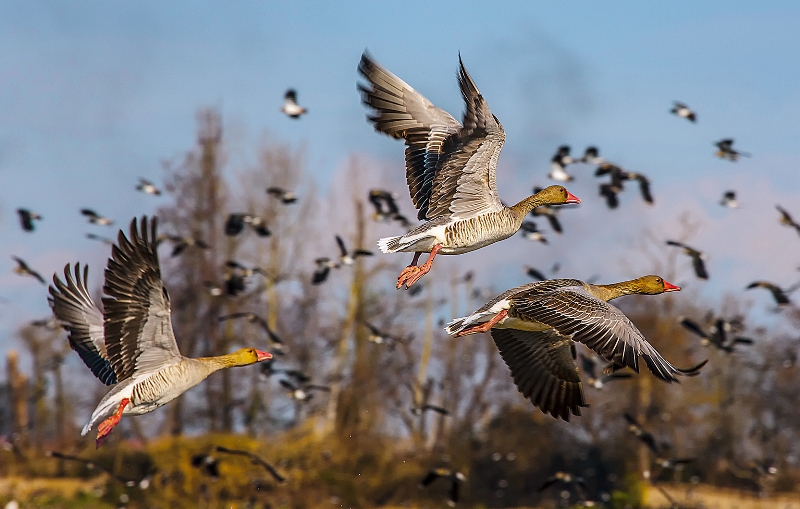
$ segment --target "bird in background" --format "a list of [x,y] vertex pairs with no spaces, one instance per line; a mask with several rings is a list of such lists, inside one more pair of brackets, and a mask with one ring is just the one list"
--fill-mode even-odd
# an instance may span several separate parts
[[749,284],[745,289],[748,290],[756,288],[762,288],[768,290],[779,307],[791,304],[791,302],[788,295],[799,287],[800,287],[800,283],[794,285],[786,289],[782,289],[774,283],[762,280],[758,280]]
[[251,214],[241,213],[231,213],[226,221],[225,230],[225,234],[228,236],[235,236],[241,233],[244,229],[245,225],[249,225],[256,233],[259,237],[266,237],[271,235],[271,231],[267,228],[265,220],[259,216]]
[[93,224],[104,226],[109,226],[114,224],[113,220],[102,216],[96,213],[94,210],[85,208],[80,210],[82,215],[87,216],[89,222]]
[[641,442],[645,444],[653,453],[658,454],[659,452],[654,435],[645,429],[634,417],[627,413],[624,413],[623,415],[628,424],[628,430],[633,435]]
[[781,216],[779,220],[780,224],[787,227],[792,228],[800,235],[800,225],[792,217],[789,212],[779,205],[776,205],[776,209],[777,209]]
[[587,377],[588,385],[596,389],[602,389],[606,383],[614,380],[627,379],[632,378],[632,373],[620,372],[621,367],[612,363],[605,366],[602,371],[602,376],[597,376],[597,361],[593,358],[582,353],[580,354],[581,366],[581,370]]
[[594,165],[600,165],[605,163],[605,160],[599,156],[599,149],[595,146],[588,146],[585,150],[583,155],[577,162]]
[[359,249],[354,250],[352,253],[347,249],[343,239],[338,235],[335,236],[340,253],[339,259],[342,265],[354,265],[356,258],[366,256],[373,256],[373,252],[367,250]]
[[650,189],[650,181],[647,177],[640,173],[626,171],[619,166],[609,163],[603,163],[595,170],[595,176],[602,176],[607,175],[611,178],[609,182],[600,185],[600,195],[605,197],[609,208],[617,208],[618,204],[618,200],[617,195],[624,190],[624,181],[638,181],[640,191],[642,198],[646,203],[651,204],[654,202]]
[[450,412],[446,409],[440,406],[429,404],[423,404],[419,406],[415,406],[411,408],[411,413],[414,415],[421,415],[427,411],[431,411],[437,413],[441,415],[449,415]]
[[283,345],[284,343],[281,339],[271,328],[266,320],[258,314],[251,312],[237,312],[218,317],[218,322],[237,319],[243,319],[250,323],[258,325],[267,335],[271,343],[278,345]]
[[466,476],[461,472],[446,468],[437,468],[429,471],[423,479],[419,483],[418,487],[421,489],[429,486],[438,479],[447,479],[450,485],[448,493],[448,505],[453,507],[458,503],[459,497],[459,490],[460,484],[466,481]]
[[[560,186],[553,186],[510,207],[503,205],[499,198],[496,185],[497,160],[505,140],[505,133],[499,121],[492,113],[459,57],[458,81],[465,105],[463,125],[364,53],[358,68],[361,75],[368,82],[358,86],[364,104],[373,111],[368,118],[377,130],[396,139],[405,139],[406,148],[406,176],[412,201],[423,224],[404,235],[380,239],[378,245],[383,253],[414,252],[412,263],[398,276],[396,288],[410,287],[431,270],[434,259],[438,253],[450,255],[466,253],[507,238],[518,231],[526,215],[537,206],[546,204],[579,203],[579,199]],[[431,253],[426,262],[419,267],[417,263],[422,253]]]
[[724,207],[734,209],[739,208],[739,203],[737,199],[736,192],[733,190],[729,190],[724,192],[721,199],[719,203]]
[[674,101],[673,108],[669,111],[678,117],[685,118],[693,123],[697,122],[696,121],[696,113],[690,109],[687,105],[683,103],[678,101]]
[[563,145],[558,148],[556,153],[551,160],[551,170],[547,177],[560,182],[568,182],[574,180],[574,177],[566,172],[567,165],[575,162],[575,161],[570,154],[570,146],[566,145]]
[[268,195],[275,197],[280,200],[284,204],[291,204],[296,202],[298,198],[294,192],[280,187],[273,186],[267,188],[266,191]]
[[665,242],[668,245],[682,248],[684,253],[692,259],[693,268],[697,278],[705,280],[710,278],[705,266],[705,261],[708,257],[704,253],[692,247],[680,242],[669,240]]
[[538,230],[537,226],[535,222],[526,220],[521,224],[520,231],[523,237],[528,240],[542,242],[540,243],[546,244],[548,243],[546,238],[542,232]]
[[395,343],[406,344],[408,340],[388,333],[380,329],[371,323],[366,321],[362,323],[369,330],[368,341],[378,345],[387,344],[393,347]]
[[87,239],[98,241],[103,243],[107,245],[114,245],[114,240],[108,237],[99,235],[92,233],[86,233],[85,235]]
[[281,379],[279,382],[281,386],[288,390],[288,393],[291,398],[297,401],[305,402],[310,401],[313,397],[313,391],[317,391],[330,392],[330,387],[300,382],[295,382],[285,379]]
[[372,219],[378,222],[393,221],[399,222],[405,228],[410,228],[412,225],[406,217],[399,212],[399,208],[396,202],[397,196],[389,191],[378,189],[370,189],[368,198],[375,210],[372,215]]
[[201,239],[191,236],[187,236],[164,234],[160,234],[157,240],[159,244],[164,241],[168,241],[172,244],[173,248],[171,253],[171,257],[175,257],[181,255],[188,247],[196,247],[200,249],[209,249],[210,247],[206,242]]
[[233,353],[216,357],[188,358],[181,355],[172,330],[170,300],[162,281],[157,249],[157,220],[144,216],[140,225],[135,217],[131,223],[128,237],[121,230],[105,272],[103,313],[96,307],[88,290],[88,266],[82,271],[79,263],[71,270],[68,264],[64,270],[65,283],[55,274],[48,301],[54,313],[68,332],[69,343],[96,377],[106,385],[114,385],[97,406],[81,434],[86,435],[94,426],[98,426],[97,447],[102,443],[124,415],[142,415],[168,403],[218,370],[238,366],[245,366],[272,358],[272,354],[252,348],[243,348]]
[[288,89],[284,95],[284,102],[281,111],[292,119],[299,119],[300,117],[308,112],[307,108],[300,106],[297,102],[297,92],[293,89]]
[[736,344],[753,344],[753,340],[749,338],[739,336],[735,336],[729,333],[735,332],[732,322],[718,317],[708,331],[704,330],[698,323],[686,317],[679,317],[679,323],[686,329],[701,338],[701,344],[705,346],[710,344],[727,353],[733,353]]
[[29,276],[34,278],[41,282],[42,284],[46,284],[45,279],[36,271],[31,268],[25,261],[20,258],[16,256],[10,257],[16,262],[17,266],[12,270],[17,274],[23,276]]
[[341,266],[339,263],[334,261],[327,257],[320,257],[315,260],[315,270],[312,276],[312,284],[317,285],[324,283],[328,279],[331,269],[337,269]]
[[723,139],[715,143],[718,149],[715,154],[718,158],[725,159],[735,162],[741,157],[752,157],[749,153],[738,151],[733,149],[734,139]]
[[17,212],[20,222],[22,229],[27,232],[33,232],[35,228],[34,220],[42,220],[42,216],[27,209],[19,208]]
[[216,480],[220,478],[219,461],[216,457],[210,454],[196,454],[191,457],[190,464],[194,467],[198,469],[204,474]]
[[160,189],[154,184],[150,181],[146,179],[139,177],[139,183],[136,187],[136,190],[148,194],[156,196],[160,196],[162,193]]

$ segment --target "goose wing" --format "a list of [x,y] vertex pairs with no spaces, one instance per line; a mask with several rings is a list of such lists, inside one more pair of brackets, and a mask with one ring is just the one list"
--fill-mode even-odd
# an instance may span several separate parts
[[445,140],[462,129],[461,124],[445,111],[436,107],[426,98],[402,80],[375,62],[368,54],[364,52],[357,71],[368,80],[368,85],[359,84],[358,88],[361,93],[363,103],[376,111],[368,118],[374,125],[375,129],[397,139],[401,138],[405,140],[406,176],[411,198],[421,220],[429,216],[430,198],[435,175],[443,154]]
[[536,332],[508,329],[492,329],[491,334],[505,363],[509,366],[515,384],[521,393],[544,412],[568,421],[571,414],[580,415],[580,407],[586,407],[581,382],[572,354],[573,340],[552,329]]
[[443,158],[434,178],[427,216],[428,219],[443,215],[449,215],[454,218],[462,219],[472,217],[484,213],[502,210],[504,206],[499,199],[496,186],[496,170],[498,157],[505,141],[505,134],[501,124],[491,111],[459,57],[459,83],[465,106],[462,130],[445,140]]
[[120,230],[117,243],[112,249],[112,255],[106,267],[103,304],[105,312],[104,328],[106,348],[118,382],[129,378],[136,372],[154,372],[166,366],[180,363],[181,357],[173,333],[169,298],[162,281],[156,245],[157,231],[157,221],[154,217],[150,222],[146,216],[142,218],[140,230],[134,217],[130,227],[130,241]]
[[528,321],[541,323],[552,327],[560,334],[584,344],[606,359],[631,368],[638,373],[638,357],[642,356],[651,372],[657,377],[669,382],[676,381],[675,375],[680,374],[689,375],[696,374],[696,369],[682,370],[673,366],[650,344],[632,322],[617,308],[593,296],[581,285],[560,288],[545,292],[530,291],[516,296],[512,299],[509,315],[518,316]]
[[53,281],[54,285],[49,288],[50,296],[48,300],[55,315],[67,331],[70,347],[77,352],[85,364],[100,381],[107,385],[111,385],[117,382],[116,374],[109,359],[105,343],[103,317],[93,301],[87,287],[88,267],[84,267],[82,277],[80,264],[76,264],[74,268],[74,279],[68,264],[64,269],[65,283],[54,274]]

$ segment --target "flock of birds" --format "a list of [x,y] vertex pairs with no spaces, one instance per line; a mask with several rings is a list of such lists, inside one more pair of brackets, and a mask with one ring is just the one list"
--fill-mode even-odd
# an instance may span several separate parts
[[[458,81],[465,107],[461,123],[364,53],[358,67],[361,99],[370,112],[368,119],[377,131],[405,142],[406,178],[419,226],[400,213],[396,193],[376,188],[369,192],[373,221],[396,224],[407,233],[378,240],[382,253],[411,252],[413,260],[397,277],[396,288],[419,289],[414,285],[431,270],[437,255],[460,255],[505,239],[521,231],[524,238],[545,244],[548,240],[533,220],[544,217],[556,233],[564,231],[558,218],[559,207],[582,203],[561,184],[535,189],[533,194],[510,207],[500,200],[496,185],[496,168],[506,134],[459,58]],[[87,287],[88,267],[66,265],[63,278],[55,274],[48,299],[56,319],[68,332],[69,344],[98,379],[112,388],[97,406],[82,431],[83,436],[96,426],[98,448],[124,416],[145,414],[168,403],[218,370],[261,363],[263,377],[281,374],[280,383],[295,401],[308,401],[317,392],[330,390],[301,371],[274,367],[274,356],[284,342],[262,317],[252,312],[237,312],[219,317],[219,321],[245,320],[262,328],[276,349],[270,352],[249,348],[218,357],[188,358],[179,352],[172,328],[169,296],[162,282],[158,251],[160,243],[171,243],[173,258],[190,249],[209,249],[207,242],[191,236],[159,234],[155,218],[132,219],[127,235],[121,230],[116,240],[92,233],[87,237],[112,245],[106,270],[102,313],[95,304]],[[445,329],[454,338],[489,331],[519,391],[543,412],[567,421],[587,406],[580,371],[588,377],[588,385],[598,389],[613,380],[628,379],[638,372],[640,357],[655,377],[667,383],[698,374],[706,361],[681,369],[668,362],[611,300],[631,294],[654,295],[681,290],[656,274],[611,284],[596,284],[575,279],[548,279],[540,270],[526,269],[535,281],[507,290],[467,316],[452,319]],[[549,178],[566,184],[575,178],[566,171],[573,164],[596,165],[595,176],[609,179],[598,187],[609,208],[617,208],[626,183],[637,182],[643,201],[653,203],[650,178],[601,159],[598,147],[587,147],[582,158],[573,158],[566,144],[552,157]],[[708,344],[730,353],[736,344],[751,344],[753,340],[738,335],[744,327],[740,321],[710,316],[710,329],[682,316],[679,323]],[[332,271],[374,253],[360,248],[351,249],[337,234],[338,257],[317,257],[311,283],[324,284]],[[245,290],[245,279],[263,271],[228,260],[224,282],[204,282],[211,295],[237,295]],[[236,236],[251,232],[261,238],[272,235],[264,219],[251,213],[230,213],[224,227],[225,235]],[[688,460],[665,458],[649,434],[628,415],[631,432],[653,451],[661,468],[677,468]],[[464,474],[450,469],[432,469],[419,485],[427,486],[442,478],[450,482],[450,502],[455,505]],[[709,279],[703,252],[684,243],[667,240],[691,258],[697,278]],[[747,287],[769,289],[779,307],[787,305],[794,287],[782,289],[767,281],[756,281]],[[245,457],[262,466],[280,483],[284,478],[267,462],[247,452],[217,447],[214,452]],[[288,90],[281,111],[297,120],[309,111],[297,103],[297,92]],[[731,138],[717,142],[717,157],[733,161],[750,155],[734,149]],[[371,343],[392,344],[405,342],[365,322]],[[557,483],[582,486],[581,476],[559,471],[542,485],[543,490]],[[31,233],[43,218],[29,209],[18,209],[21,228]],[[214,454],[193,457],[192,464],[212,476],[218,475]],[[299,199],[293,191],[271,186],[266,193],[288,206]],[[92,225],[111,226],[114,221],[89,208],[80,211]],[[688,106],[677,101],[671,113],[695,123],[698,116]],[[45,284],[45,278],[16,256],[16,273],[33,277]],[[136,190],[156,197],[162,193],[152,182],[141,178]],[[800,225],[780,206],[780,222],[800,232]],[[432,411],[447,415],[446,408],[416,403],[413,412]],[[736,192],[725,191],[720,204],[736,209]],[[576,343],[581,343],[595,355],[580,354],[580,370]],[[86,461],[55,452],[52,457]],[[419,265],[420,255],[428,253],[427,261]]]

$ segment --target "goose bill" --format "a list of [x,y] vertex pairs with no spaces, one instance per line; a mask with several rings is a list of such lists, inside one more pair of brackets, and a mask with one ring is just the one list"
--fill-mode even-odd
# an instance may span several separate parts
[[567,199],[565,203],[570,204],[577,204],[581,203],[581,200],[577,197],[568,191],[567,190],[568,197],[567,195]]
[[672,284],[664,280],[663,284],[664,286],[664,292],[680,291],[682,289],[678,286]]
[[258,350],[256,350],[257,356],[257,361],[259,362],[272,359],[273,355],[270,353]]

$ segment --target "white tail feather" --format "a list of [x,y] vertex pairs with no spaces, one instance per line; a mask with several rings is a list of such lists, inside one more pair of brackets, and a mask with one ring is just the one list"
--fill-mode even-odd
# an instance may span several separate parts
[[401,236],[397,236],[391,237],[382,238],[378,240],[377,244],[382,253],[390,253],[397,252],[401,247],[400,242]]

